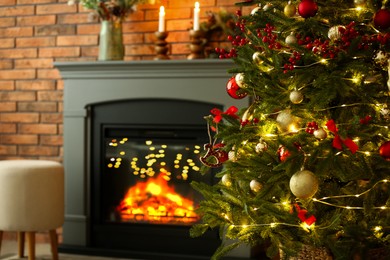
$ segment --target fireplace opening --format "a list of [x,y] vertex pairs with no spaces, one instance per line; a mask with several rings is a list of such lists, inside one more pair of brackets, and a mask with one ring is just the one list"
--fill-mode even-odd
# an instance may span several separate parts
[[91,115],[90,127],[91,131],[90,196],[90,219],[88,243],[90,247],[109,252],[113,255],[136,257],[144,259],[179,259],[198,259],[196,257],[208,259],[219,245],[220,241],[216,231],[211,231],[205,236],[198,238],[191,238],[188,233],[192,225],[200,222],[200,217],[195,211],[203,197],[190,186],[192,180],[211,183],[215,181],[213,173],[203,175],[199,172],[201,165],[199,157],[203,144],[208,142],[203,116],[208,114],[211,109],[220,106],[208,103],[166,99],[146,99],[144,100],[126,100],[92,105],[88,108]]
[[150,129],[122,128],[124,127],[104,126],[105,135],[104,142],[105,165],[102,174],[102,180],[105,185],[102,186],[102,210],[107,222],[120,223],[140,223],[170,225],[192,225],[200,221],[200,217],[194,212],[202,197],[188,186],[192,180],[200,181],[206,179],[199,172],[201,166],[198,158],[203,140],[203,134],[198,132],[194,129],[187,129],[183,127],[176,129],[162,129],[160,125]]

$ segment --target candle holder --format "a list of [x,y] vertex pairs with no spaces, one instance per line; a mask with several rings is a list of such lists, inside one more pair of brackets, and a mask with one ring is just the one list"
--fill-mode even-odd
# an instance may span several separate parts
[[205,58],[204,49],[204,43],[203,39],[204,35],[203,31],[199,30],[190,30],[189,33],[192,40],[190,45],[190,49],[191,53],[187,58],[188,59],[201,59]]
[[156,33],[155,31],[155,35],[157,39],[157,40],[155,43],[155,50],[157,54],[155,58],[153,59],[158,60],[165,60],[170,59],[168,55],[167,54],[169,49],[168,44],[165,39],[167,38],[168,34],[168,32],[161,32],[157,31]]

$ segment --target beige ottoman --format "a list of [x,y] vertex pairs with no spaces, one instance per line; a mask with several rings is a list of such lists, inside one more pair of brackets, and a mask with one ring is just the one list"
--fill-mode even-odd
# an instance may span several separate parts
[[58,260],[58,253],[57,249],[58,243],[56,229],[62,226],[64,221],[64,172],[62,164],[53,161],[35,160],[5,160],[0,162],[0,251],[3,231],[18,231],[19,257],[24,257],[24,239],[26,231],[28,242],[28,260],[35,260],[35,232],[40,231],[49,231],[50,237],[53,260]]

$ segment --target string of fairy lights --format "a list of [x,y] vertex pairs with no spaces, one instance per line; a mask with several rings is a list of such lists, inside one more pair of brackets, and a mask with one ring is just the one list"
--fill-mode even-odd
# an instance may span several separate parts
[[[339,203],[341,199],[352,198],[359,198],[371,192],[382,184],[388,184],[390,180],[386,179],[383,179],[376,182],[374,185],[363,192],[356,194],[349,194],[343,195],[327,196],[320,198],[310,198],[315,203],[320,203],[331,207],[340,208],[347,210],[364,210],[364,206],[353,206],[344,204],[328,202],[336,199]],[[231,224],[229,228],[240,228],[244,229],[250,227],[269,227],[274,228],[278,226],[285,226],[301,228],[308,232],[309,232],[315,228],[315,223],[309,225],[302,221],[300,225],[280,222],[247,224],[235,224],[231,218],[226,213],[222,213],[222,217],[229,221]],[[389,111],[386,104],[375,104],[375,105],[364,103],[355,103],[351,104],[345,104],[338,106],[334,106],[322,109],[315,109],[316,112],[339,108],[348,108],[356,106],[372,106],[378,112],[387,115]],[[350,81],[356,85],[373,83],[376,79],[365,78],[365,75],[356,72],[351,78],[344,78],[343,80]],[[294,65],[294,69],[302,69],[318,65],[328,65],[330,60],[328,59],[321,58],[316,62],[302,66]],[[290,135],[290,134],[305,130],[305,128],[298,128],[294,125],[291,125],[288,130],[281,135]],[[381,237],[383,228],[382,226],[375,226],[372,231],[377,238]],[[389,210],[390,206],[386,205],[380,205],[378,206],[374,206],[369,209],[376,210]],[[269,138],[273,139],[278,136],[275,134],[268,133],[261,136],[263,140]],[[364,6],[358,6],[354,8],[350,11],[357,11],[358,14],[364,11]],[[287,210],[291,211],[291,202],[284,201],[286,202],[281,202],[281,205],[285,206]],[[264,119],[270,116],[278,114],[282,112],[274,112],[276,113],[262,114],[260,118]],[[360,151],[356,151],[367,156],[373,155],[371,151]],[[275,68],[263,66],[268,73]],[[377,125],[377,127],[388,129],[388,125]],[[320,227],[321,229],[325,229],[331,227],[332,223],[325,227]],[[381,2],[383,6],[389,1],[385,0]],[[360,138],[354,138],[353,141],[358,142]],[[285,51],[281,51],[286,54],[292,54]],[[348,125],[350,124],[342,123],[338,125]],[[335,155],[343,154],[341,151]],[[243,141],[244,146],[248,141]],[[353,59],[359,59],[359,57],[353,57]],[[389,78],[390,76],[390,65],[389,67]],[[390,91],[390,80],[388,86]],[[372,27],[375,31],[379,32],[379,31]],[[310,156],[310,154],[305,154],[305,156]],[[258,100],[254,94],[255,100]],[[257,211],[257,208],[252,209]]]
[[[307,232],[311,232],[315,229],[326,229],[333,226],[333,222],[326,226],[318,227],[314,223],[310,224],[310,225],[303,221],[299,224],[294,224],[282,222],[261,223],[251,224],[234,224],[230,217],[225,212],[220,215],[231,223],[230,228],[239,228],[244,229],[250,227],[269,227],[274,228],[278,226],[285,226],[299,228],[303,229]],[[342,208],[348,210],[362,210],[365,208],[359,206],[337,205],[339,204],[325,202],[325,200],[348,198],[358,198],[370,192],[377,187],[380,183],[389,183],[390,181],[388,179],[384,179],[377,182],[370,188],[363,192],[357,194],[328,196],[317,199],[312,197],[312,202],[321,203],[333,207]],[[374,235],[379,238],[382,234],[383,226],[374,226],[373,231]],[[288,201],[284,201],[278,204],[283,206],[286,210],[291,211],[291,203]],[[389,210],[390,207],[386,205],[381,206],[376,206],[371,208],[377,210]],[[258,208],[253,208],[254,212],[258,210]]]

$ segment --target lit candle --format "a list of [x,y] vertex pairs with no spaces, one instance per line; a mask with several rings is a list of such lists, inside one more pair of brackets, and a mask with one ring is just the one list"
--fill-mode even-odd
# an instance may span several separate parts
[[198,31],[199,29],[199,12],[200,14],[199,2],[196,2],[195,5],[194,12],[194,16],[193,29],[194,31]]
[[165,13],[164,6],[160,6],[159,19],[159,24],[158,31],[160,32],[164,32],[165,30]]

